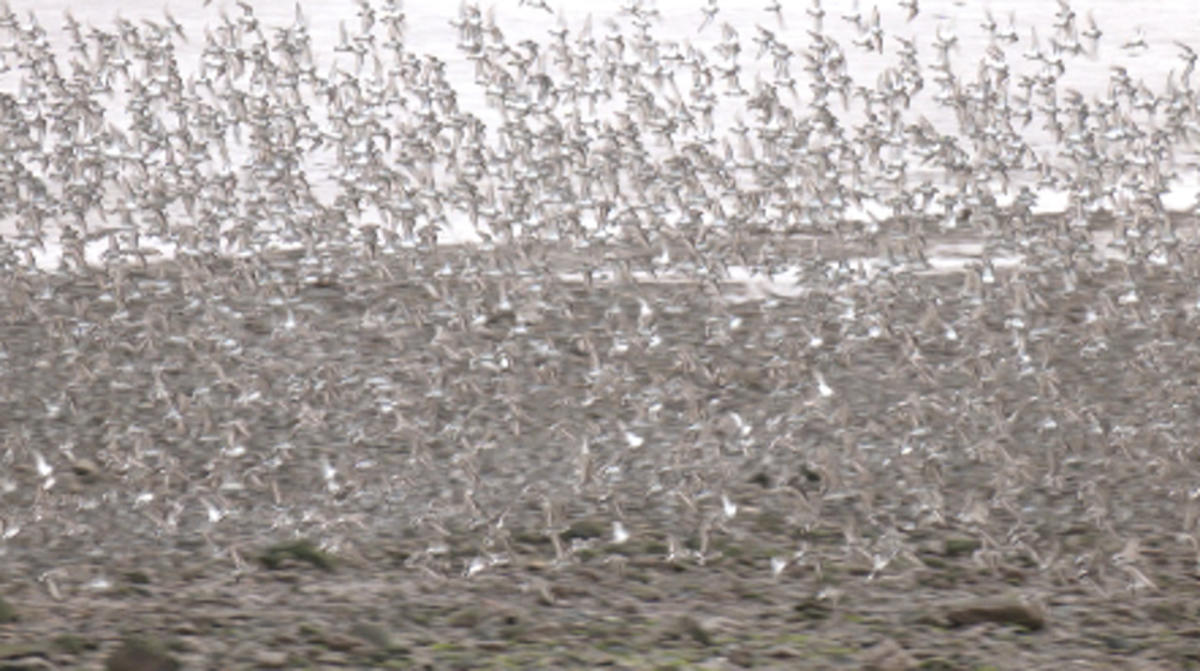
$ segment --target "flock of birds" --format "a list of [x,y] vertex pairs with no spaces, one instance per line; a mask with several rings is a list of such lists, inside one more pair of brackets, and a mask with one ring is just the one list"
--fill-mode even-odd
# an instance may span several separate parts
[[[1044,39],[985,14],[986,56],[959,70],[956,37],[943,28],[930,40],[885,33],[878,10],[837,17],[814,2],[802,12],[771,3],[752,35],[739,35],[711,0],[696,14],[700,33],[721,32],[713,50],[656,38],[657,10],[633,0],[600,26],[554,24],[545,39],[510,43],[492,13],[464,3],[453,25],[489,110],[465,109],[447,76],[447,59],[406,49],[405,12],[396,0],[359,2],[330,60],[317,56],[300,6],[291,25],[265,26],[242,0],[205,32],[200,62],[189,72],[176,59],[180,40],[195,40],[171,16],[98,28],[66,17],[67,52],[57,53],[37,18],[0,5],[0,72],[19,83],[0,92],[0,217],[11,229],[2,244],[0,554],[30,562],[53,594],[109,583],[91,548],[134,552],[128,539],[195,541],[242,570],[249,547],[266,533],[311,535],[335,551],[350,553],[369,539],[422,539],[412,564],[472,575],[531,551],[527,529],[557,561],[571,561],[581,547],[665,538],[664,561],[709,561],[771,513],[805,533],[829,525],[845,535],[832,549],[802,535],[761,562],[773,576],[834,561],[864,563],[871,578],[918,558],[915,539],[926,529],[962,528],[984,539],[975,557],[985,567],[1023,558],[1057,580],[1088,583],[1101,591],[1158,589],[1138,548],[1162,536],[1199,556],[1194,463],[1197,270],[1189,213],[1167,212],[1162,196],[1197,167],[1191,150],[1199,134],[1194,49],[1179,43],[1179,67],[1157,88],[1113,64],[1105,96],[1086,96],[1060,83],[1073,60],[1093,58],[1105,43],[1100,28],[1063,1]],[[929,245],[955,235],[984,239],[981,261],[957,274],[930,273]],[[733,272],[759,277],[795,276],[792,295],[730,296]],[[852,61],[864,51],[896,58],[872,83],[855,80]],[[1035,214],[1039,192],[1066,192],[1067,212]],[[567,532],[582,518],[612,523],[602,539]],[[1087,547],[1065,549],[1063,529],[1091,529]],[[845,20],[857,36],[841,44],[825,24]],[[445,244],[457,222],[469,223],[470,243]],[[53,547],[73,551],[76,563],[47,565]],[[1132,56],[1147,46],[1138,38],[1118,47]],[[899,4],[909,20],[922,10],[911,0]],[[41,259],[56,244],[62,252],[50,268]]]

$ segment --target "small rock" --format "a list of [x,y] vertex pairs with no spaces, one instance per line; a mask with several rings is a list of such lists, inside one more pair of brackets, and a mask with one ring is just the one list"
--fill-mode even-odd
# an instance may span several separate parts
[[333,571],[335,566],[333,557],[319,548],[308,539],[300,539],[270,546],[259,557],[259,561],[269,570],[277,570],[283,567],[286,561],[305,562],[325,571]]
[[972,554],[981,547],[981,543],[978,539],[962,537],[951,537],[944,540],[943,553],[946,557],[957,557]]
[[339,652],[350,652],[362,648],[366,641],[354,636],[338,633],[334,633],[328,635],[323,638],[323,643],[328,649]]
[[330,650],[321,650],[313,653],[309,658],[316,668],[329,668],[346,667],[350,666],[349,662],[350,656],[344,653]]
[[449,615],[446,622],[449,626],[460,628],[473,628],[477,626],[486,618],[486,614],[480,609],[468,606],[460,609]]
[[832,605],[826,600],[815,597],[810,597],[793,605],[792,609],[798,619],[813,620],[815,621],[828,619],[831,615],[833,611]]
[[489,326],[499,326],[507,328],[511,328],[517,322],[518,316],[516,312],[510,309],[496,311],[487,317],[486,324]]
[[180,667],[179,662],[166,653],[158,646],[146,640],[137,638],[130,638],[108,656],[105,662],[105,671],[177,671]]
[[918,664],[916,659],[894,640],[887,639],[867,650],[863,668],[869,671],[905,671],[916,668]]
[[1018,625],[1034,631],[1043,629],[1046,625],[1046,615],[1043,609],[1039,606],[1014,597],[988,597],[957,602],[946,607],[945,618],[951,626],[967,626],[984,622]]
[[508,642],[500,640],[480,640],[475,643],[475,647],[480,650],[487,652],[498,653],[507,650],[510,646]]
[[58,668],[48,660],[38,657],[25,657],[27,658],[7,659],[0,663],[0,671],[51,671]]
[[82,458],[72,462],[71,467],[72,472],[84,483],[91,483],[95,482],[99,479],[100,469],[99,465],[94,461],[88,458]]
[[267,668],[271,669],[278,668],[283,668],[287,666],[289,658],[287,652],[277,651],[260,650],[254,654],[254,664],[260,668]]
[[758,471],[749,478],[748,482],[755,484],[765,489],[769,489],[771,485],[771,479],[769,474],[765,471]]
[[755,666],[756,660],[754,654],[748,648],[742,647],[733,647],[726,655],[726,659],[735,666],[742,668],[751,668]]
[[768,647],[763,653],[764,656],[773,659],[796,659],[806,657],[808,654],[803,650],[795,646],[786,644],[779,644]]
[[568,542],[577,539],[585,540],[593,538],[599,538],[607,535],[610,527],[605,521],[592,519],[593,520],[581,520],[572,524],[562,536],[562,540]]
[[384,628],[372,623],[360,623],[353,626],[349,631],[350,635],[354,636],[378,648],[386,650],[392,646],[392,637]]

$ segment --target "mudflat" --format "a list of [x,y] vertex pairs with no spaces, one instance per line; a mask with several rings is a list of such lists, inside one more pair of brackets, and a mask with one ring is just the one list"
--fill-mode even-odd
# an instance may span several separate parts
[[735,303],[696,283],[562,283],[548,267],[497,274],[478,250],[443,250],[341,262],[335,259],[187,260],[114,273],[16,274],[4,278],[0,410],[3,416],[0,666],[4,668],[1050,668],[1186,668],[1197,659],[1194,470],[1196,329],[1194,265],[1082,264],[1066,270],[1028,269],[983,282],[961,274],[829,279],[798,296]]

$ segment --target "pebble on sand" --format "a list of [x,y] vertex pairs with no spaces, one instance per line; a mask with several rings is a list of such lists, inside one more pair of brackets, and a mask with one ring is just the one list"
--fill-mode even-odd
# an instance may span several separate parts
[[142,638],[128,638],[106,658],[104,671],[177,671],[180,667],[180,663],[164,651],[158,644]]
[[1047,623],[1046,613],[1041,606],[1015,597],[986,597],[957,602],[947,606],[945,612],[946,621],[953,627],[966,626],[987,622],[1018,625],[1033,631],[1043,630]]

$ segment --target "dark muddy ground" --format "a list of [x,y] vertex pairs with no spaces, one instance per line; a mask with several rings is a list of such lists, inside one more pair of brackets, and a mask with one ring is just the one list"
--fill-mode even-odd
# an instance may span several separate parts
[[[550,282],[534,271],[513,282],[448,250],[425,264],[374,261],[347,268],[208,261],[130,271],[117,286],[103,272],[86,277],[9,276],[2,321],[0,494],[1,552],[0,668],[172,668],[402,668],[878,668],[882,669],[1187,668],[1199,664],[1195,484],[1198,367],[1195,265],[1114,267],[1081,262],[1071,278],[1059,267],[977,284],[960,276],[878,279],[765,302],[725,303],[710,288],[665,284],[583,286]],[[161,653],[137,652],[130,636]]]

